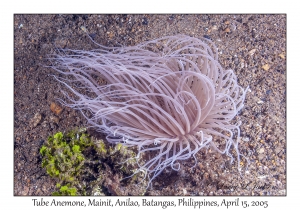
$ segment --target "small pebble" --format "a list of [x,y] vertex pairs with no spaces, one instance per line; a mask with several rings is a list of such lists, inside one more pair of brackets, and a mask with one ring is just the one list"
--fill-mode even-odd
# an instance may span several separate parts
[[59,118],[55,116],[50,116],[50,121],[53,122],[57,123],[58,125],[59,122]]
[[210,39],[211,41],[211,37],[207,35],[202,36],[207,39]]
[[83,26],[79,27],[82,29],[80,30],[84,30],[82,31],[87,32],[87,29]]
[[218,30],[218,27],[215,25],[213,25],[211,29],[214,30]]
[[282,57],[280,58],[285,59],[285,55],[282,53],[278,55],[280,56],[278,57]]
[[59,115],[62,111],[63,109],[58,105],[53,102],[52,102],[50,106],[50,109],[54,114]]
[[264,148],[261,148],[259,151],[260,154],[264,153]]
[[36,113],[32,119],[31,118],[30,124],[32,128],[33,126],[33,128],[37,126],[41,120],[42,118],[42,117],[40,113]]
[[256,52],[256,49],[253,49],[249,51],[249,55],[253,56],[252,55]]
[[142,23],[144,25],[148,25],[148,21],[147,18],[143,18]]
[[266,64],[261,67],[266,71],[268,71],[270,67],[269,64]]
[[257,104],[261,104],[265,103],[261,100],[257,102]]
[[231,30],[228,28],[227,27],[224,31],[224,32],[229,33]]

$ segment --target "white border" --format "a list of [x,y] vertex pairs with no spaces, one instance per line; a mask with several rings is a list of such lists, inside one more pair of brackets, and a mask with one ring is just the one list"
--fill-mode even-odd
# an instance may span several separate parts
[[[288,159],[287,170],[287,197],[241,197],[240,199],[251,201],[252,200],[268,200],[270,209],[278,208],[282,209],[288,206],[296,206],[298,201],[299,182],[298,181],[299,170],[298,151],[299,141],[297,137],[299,110],[299,74],[298,59],[300,47],[299,44],[299,14],[296,4],[290,3],[295,1],[255,0],[248,1],[234,0],[236,1],[216,0],[211,1],[205,0],[186,0],[182,1],[170,0],[153,0],[145,1],[139,0],[131,1],[127,0],[119,1],[71,1],[53,0],[49,1],[31,0],[16,0],[5,3],[1,2],[0,11],[1,31],[0,35],[1,49],[0,85],[1,101],[0,113],[1,139],[0,155],[1,165],[0,194],[1,198],[0,205],[2,209],[9,209],[10,207],[33,208],[32,199],[42,197],[13,197],[13,106],[13,19],[14,13],[198,13],[274,13],[287,13],[288,42],[287,53],[287,82],[288,86],[287,91],[287,127],[287,146],[287,155]],[[197,199],[216,200],[223,201],[221,199],[234,200],[234,197],[197,197]],[[159,200],[173,200],[177,201],[179,197],[155,197]],[[79,200],[82,198],[76,197],[66,199],[69,200]],[[135,197],[134,200],[141,200],[143,197]],[[45,199],[52,199],[48,197]]]

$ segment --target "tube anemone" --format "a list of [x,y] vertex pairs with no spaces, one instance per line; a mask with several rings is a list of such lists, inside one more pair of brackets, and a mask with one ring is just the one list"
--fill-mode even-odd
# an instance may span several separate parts
[[[99,45],[99,49],[90,51],[74,50],[62,50],[61,54],[55,55],[52,68],[64,75],[64,77],[55,77],[68,87],[72,95],[65,93],[69,102],[60,101],[67,106],[81,111],[90,125],[94,127],[100,132],[105,133],[110,143],[121,143],[126,146],[136,146],[138,150],[136,159],[148,152],[150,158],[139,164],[139,171],[145,171],[150,182],[162,172],[166,167],[170,167],[174,170],[179,171],[181,161],[186,160],[192,157],[196,159],[195,154],[202,149],[213,148],[218,152],[233,157],[230,152],[232,147],[236,152],[239,167],[240,155],[238,148],[240,134],[239,123],[233,124],[233,119],[242,108],[245,97],[246,91],[237,84],[237,78],[232,70],[223,70],[218,61],[217,49],[213,43],[206,39],[198,39],[183,35],[178,35],[160,38],[130,47],[111,48]],[[87,117],[85,110],[91,112],[91,117]],[[82,88],[87,94],[82,94]]]

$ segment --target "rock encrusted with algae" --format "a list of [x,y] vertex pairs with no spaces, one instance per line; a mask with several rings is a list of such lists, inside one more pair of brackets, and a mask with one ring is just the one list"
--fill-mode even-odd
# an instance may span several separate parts
[[[147,184],[143,178],[143,174],[134,174],[138,167],[136,163],[136,153],[132,150],[127,148],[120,144],[110,146],[101,139],[97,139],[89,135],[85,129],[76,129],[67,133],[59,132],[49,137],[40,150],[41,155],[43,156],[42,167],[46,169],[47,174],[56,179],[58,191],[54,192],[53,195],[136,195],[141,195],[145,193]],[[124,178],[130,177],[133,173],[134,175],[129,179]],[[139,186],[136,185],[138,182]]]

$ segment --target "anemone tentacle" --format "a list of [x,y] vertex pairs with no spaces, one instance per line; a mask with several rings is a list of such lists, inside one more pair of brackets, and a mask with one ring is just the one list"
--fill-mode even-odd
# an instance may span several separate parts
[[[170,167],[174,170],[179,170],[181,161],[194,157],[198,151],[212,147],[218,152],[231,156],[230,148],[236,150],[238,163],[241,155],[238,149],[238,141],[240,137],[239,125],[233,124],[232,120],[243,106],[247,89],[244,89],[238,85],[236,76],[232,70],[224,70],[218,61],[217,49],[213,43],[206,39],[199,39],[183,35],[177,35],[157,39],[129,47],[111,48],[99,45],[100,49],[91,51],[71,50],[62,49],[63,53],[53,56],[53,69],[66,76],[72,76],[71,80],[55,77],[70,89],[75,97],[67,96],[70,101],[63,104],[82,111],[87,110],[92,113],[92,117],[85,116],[89,124],[107,135],[107,140],[112,143],[121,143],[127,146],[137,146],[138,150],[137,159],[144,153],[155,153],[151,159],[146,160],[143,164],[139,164],[140,170],[146,172],[150,182],[162,172],[166,167]],[[217,146],[216,142],[224,141],[225,145],[222,149]],[[107,84],[99,84],[99,80],[105,80]],[[88,94],[81,94],[82,89],[86,90]]]

